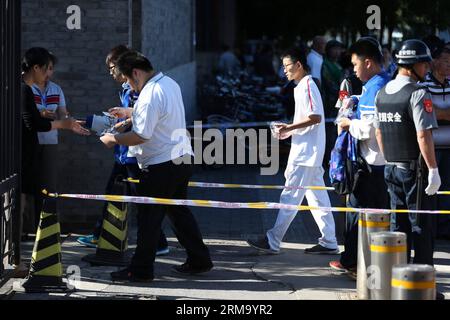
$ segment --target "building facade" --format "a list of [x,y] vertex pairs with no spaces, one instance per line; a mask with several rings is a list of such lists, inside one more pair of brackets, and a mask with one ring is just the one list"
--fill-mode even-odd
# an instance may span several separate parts
[[[66,97],[67,107],[72,116],[82,119],[91,114],[98,114],[120,103],[118,95],[120,86],[113,81],[105,64],[105,58],[110,49],[119,44],[127,44],[140,51],[148,57],[156,69],[164,72],[175,79],[181,85],[186,109],[187,122],[191,123],[197,117],[196,102],[195,21],[195,0],[101,0],[97,1],[83,0],[22,0],[22,52],[31,47],[46,47],[58,57],[54,79],[63,89]],[[103,194],[113,163],[113,153],[102,145],[97,136],[82,137],[66,132],[60,132],[59,162],[58,169],[59,185],[58,192]],[[101,212],[102,203],[86,202],[74,200],[61,200],[59,206],[63,227],[68,225],[75,230],[79,226],[85,226],[94,221]]]

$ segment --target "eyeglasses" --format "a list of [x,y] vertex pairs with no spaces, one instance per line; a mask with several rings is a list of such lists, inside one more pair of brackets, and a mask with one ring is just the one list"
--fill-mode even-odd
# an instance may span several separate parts
[[296,64],[294,63],[289,63],[291,64],[283,65],[283,68],[286,69],[290,66]]

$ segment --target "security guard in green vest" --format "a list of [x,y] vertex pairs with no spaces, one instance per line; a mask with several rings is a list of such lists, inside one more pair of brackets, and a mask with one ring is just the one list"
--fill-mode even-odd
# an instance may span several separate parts
[[[381,89],[376,99],[377,119],[375,124],[377,139],[387,162],[385,170],[385,178],[390,196],[392,209],[433,209],[441,182],[436,161],[432,130],[438,127],[431,97],[426,88],[417,84],[418,80],[422,82],[429,69],[429,63],[432,59],[429,48],[421,40],[409,40],[404,42],[397,56],[397,62],[399,69],[398,76]],[[408,261],[410,260],[411,248],[415,249],[414,263],[433,265],[434,238],[433,233],[433,216],[423,214],[419,215],[410,213],[408,214],[397,214],[395,218],[396,231],[405,232],[408,237]]]

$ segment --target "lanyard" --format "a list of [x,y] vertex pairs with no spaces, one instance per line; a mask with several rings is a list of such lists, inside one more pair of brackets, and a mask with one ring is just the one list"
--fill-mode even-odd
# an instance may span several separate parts
[[37,89],[38,94],[41,99],[41,104],[43,108],[43,109],[47,109],[47,93],[46,95],[47,89],[49,87],[46,87],[44,94],[42,92],[38,86],[36,85],[33,86]]

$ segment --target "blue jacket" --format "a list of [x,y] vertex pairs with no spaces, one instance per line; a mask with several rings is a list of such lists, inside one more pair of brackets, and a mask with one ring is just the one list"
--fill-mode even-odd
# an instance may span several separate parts
[[[122,107],[127,108],[132,108],[134,104],[138,97],[138,94],[134,92],[128,84],[124,83],[122,86],[123,90],[119,94],[122,106]],[[115,156],[115,161],[120,164],[124,165],[127,164],[136,164],[137,162],[136,158],[127,156],[129,147],[125,146],[116,145],[114,150]],[[119,119],[119,121],[123,121],[126,119]],[[128,129],[129,132],[132,129]]]

